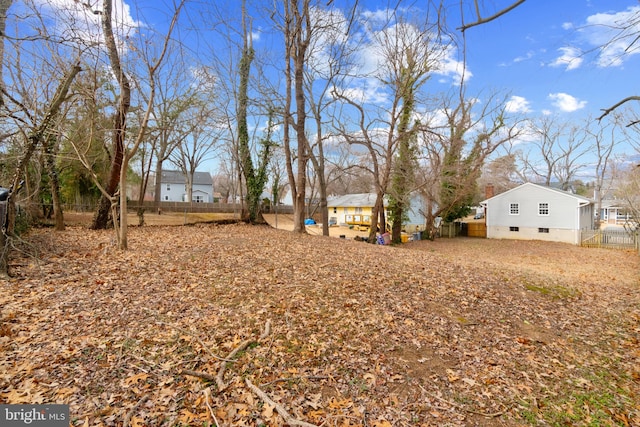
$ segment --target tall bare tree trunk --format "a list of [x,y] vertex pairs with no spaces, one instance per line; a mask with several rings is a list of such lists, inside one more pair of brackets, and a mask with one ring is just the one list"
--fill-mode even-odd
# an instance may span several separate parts
[[[112,69],[119,82],[120,92],[118,105],[115,113],[112,139],[114,152],[108,180],[104,188],[107,194],[102,196],[91,226],[92,229],[103,229],[107,228],[112,201],[120,182],[122,164],[124,156],[124,144],[126,129],[126,118],[130,105],[130,83],[122,68],[112,28],[112,0],[103,0],[102,25],[109,58]],[[123,187],[122,192],[127,191]],[[120,214],[126,215],[126,212]],[[113,218],[115,224],[116,218]]]
[[302,6],[300,11],[298,0],[290,0],[293,26],[292,39],[288,42],[292,44],[291,52],[294,68],[294,92],[296,104],[296,120],[294,125],[297,141],[297,178],[295,183],[297,188],[296,196],[294,200],[294,232],[305,233],[306,229],[304,223],[306,211],[306,189],[307,181],[306,176],[309,157],[308,151],[309,147],[306,134],[306,108],[304,86],[304,69],[306,52],[309,44],[310,32],[309,0],[302,0]]
[[290,17],[289,2],[286,0],[284,1],[285,13],[285,20],[284,33],[286,62],[285,73],[286,88],[284,114],[283,121],[284,127],[283,132],[283,141],[287,174],[291,193],[294,204],[297,197],[298,189],[296,185],[296,180],[293,169],[293,156],[291,146],[290,130],[292,126],[291,108],[292,102],[292,86],[291,63],[292,52],[293,48],[291,40],[293,31],[290,22]]
[[57,140],[51,133],[43,141],[45,156],[45,167],[50,179],[50,189],[52,197],[53,209],[55,225],[55,230],[62,231],[65,229],[63,213],[61,201],[59,180],[55,161],[57,154],[57,148],[56,144]]

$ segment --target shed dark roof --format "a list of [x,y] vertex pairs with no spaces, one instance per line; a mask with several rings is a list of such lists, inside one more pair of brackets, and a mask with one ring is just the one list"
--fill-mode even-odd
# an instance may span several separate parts
[[[358,194],[349,194],[328,199],[327,201],[328,207],[370,207],[374,206],[376,199],[376,193],[360,193]],[[384,203],[386,206],[386,197]]]
[[[186,178],[184,174],[180,171],[163,170],[162,173],[161,183],[180,184],[186,184]],[[194,185],[213,185],[213,180],[210,174],[206,172],[200,172],[196,171],[194,174]]]

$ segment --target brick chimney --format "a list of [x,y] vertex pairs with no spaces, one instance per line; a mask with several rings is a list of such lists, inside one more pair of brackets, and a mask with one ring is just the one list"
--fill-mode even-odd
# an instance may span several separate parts
[[485,186],[485,199],[489,199],[493,197],[494,197],[495,193],[494,192],[494,188],[493,184],[490,183]]

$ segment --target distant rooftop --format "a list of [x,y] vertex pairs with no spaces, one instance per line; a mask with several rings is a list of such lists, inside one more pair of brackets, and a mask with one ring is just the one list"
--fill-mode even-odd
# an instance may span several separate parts
[[[186,184],[186,177],[182,171],[163,170],[161,182],[163,183],[178,184]],[[206,172],[200,172],[196,171],[194,174],[194,185],[213,185],[213,180],[210,174]]]

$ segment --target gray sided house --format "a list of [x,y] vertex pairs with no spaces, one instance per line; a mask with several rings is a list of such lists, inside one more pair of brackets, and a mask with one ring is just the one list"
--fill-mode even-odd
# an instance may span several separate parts
[[586,230],[592,230],[594,226],[594,206],[592,201],[584,197],[556,189],[531,183],[526,183],[481,202],[485,209],[485,217],[487,233],[487,238],[500,239],[541,240],[561,242],[580,245],[580,232]]
[[[187,202],[187,180],[185,175],[180,171],[175,171],[163,170],[161,174],[161,182],[160,201]],[[192,196],[192,202],[201,203],[209,203],[213,202],[213,180],[210,174],[206,172],[195,172],[193,181]]]

